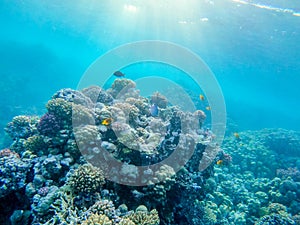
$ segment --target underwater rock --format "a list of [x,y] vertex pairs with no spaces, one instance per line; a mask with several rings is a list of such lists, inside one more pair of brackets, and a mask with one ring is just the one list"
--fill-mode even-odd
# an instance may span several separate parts
[[45,197],[38,194],[34,195],[33,199],[32,200],[31,208],[34,215],[36,215],[37,218],[40,218],[49,214],[49,210],[52,204],[56,198],[56,194],[59,189],[59,188],[55,186],[50,186],[48,192]]
[[10,219],[11,225],[28,225],[29,223],[29,218],[31,214],[32,213],[28,210],[15,210],[11,216],[10,215]]

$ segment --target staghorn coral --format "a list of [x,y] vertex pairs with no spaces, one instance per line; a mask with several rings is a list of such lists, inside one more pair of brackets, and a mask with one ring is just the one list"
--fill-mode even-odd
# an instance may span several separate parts
[[38,121],[38,117],[22,116],[24,115],[20,116],[15,116],[12,120],[12,121],[8,123],[5,129],[6,133],[14,140],[21,138],[27,138],[37,133],[37,128],[36,128]]
[[75,193],[90,193],[100,191],[100,188],[104,185],[105,181],[103,173],[99,168],[95,167],[90,164],[84,164],[74,171],[74,172],[67,182],[68,184]]

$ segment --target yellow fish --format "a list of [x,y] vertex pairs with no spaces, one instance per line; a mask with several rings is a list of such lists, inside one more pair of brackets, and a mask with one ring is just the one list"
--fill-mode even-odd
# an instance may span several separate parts
[[112,118],[108,118],[104,119],[101,123],[102,125],[109,126],[112,122],[113,121]]
[[211,109],[210,105],[209,107],[208,105],[205,109],[208,111],[212,110]]
[[205,99],[204,95],[200,94],[199,97],[201,101],[204,101]]
[[239,134],[236,132],[232,134],[234,135],[234,138],[235,136],[238,140],[240,138]]
[[223,165],[223,160],[219,160],[215,163],[218,165]]

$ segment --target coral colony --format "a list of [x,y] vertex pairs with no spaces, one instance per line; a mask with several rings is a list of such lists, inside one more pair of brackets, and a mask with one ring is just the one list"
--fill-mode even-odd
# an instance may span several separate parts
[[[92,86],[80,91],[65,89],[56,92],[46,105],[47,112],[42,117],[28,116],[16,116],[7,124],[6,132],[12,139],[11,146],[0,151],[0,224],[47,225],[63,224],[86,225],[90,224],[105,225],[121,224],[134,225],[167,225],[236,224],[300,224],[300,197],[299,170],[300,162],[293,159],[299,156],[299,134],[280,130],[264,130],[259,133],[239,132],[239,138],[228,137],[221,149],[213,143],[214,135],[202,126],[206,116],[203,111],[185,112],[175,106],[170,106],[167,99],[157,91],[149,98],[141,97],[133,81],[124,78],[115,80],[110,89],[106,90],[96,86]],[[122,184],[134,182],[141,172],[131,165],[142,166],[153,165],[166,159],[178,148],[183,157],[187,145],[192,143],[195,147],[189,161],[176,172],[169,164],[163,164],[155,171],[148,169],[144,170],[140,186]],[[124,164],[120,169],[121,184],[105,177],[110,168],[100,162],[101,165],[93,165],[89,160],[93,160],[103,150]],[[203,170],[199,170],[199,166],[213,152],[217,156]],[[290,158],[283,162],[279,161],[289,138],[289,146]],[[188,125],[188,132],[183,132],[182,120]]]

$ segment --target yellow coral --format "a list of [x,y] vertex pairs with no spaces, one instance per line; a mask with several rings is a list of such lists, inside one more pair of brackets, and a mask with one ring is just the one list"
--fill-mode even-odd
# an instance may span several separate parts
[[149,212],[147,211],[137,211],[129,215],[125,216],[126,219],[130,219],[134,224],[141,225],[158,225],[160,221],[159,218],[158,213],[156,209],[154,209]]
[[84,225],[112,225],[112,221],[105,215],[102,214],[100,215],[96,213],[97,214],[91,214],[88,218],[88,219],[79,224]]

